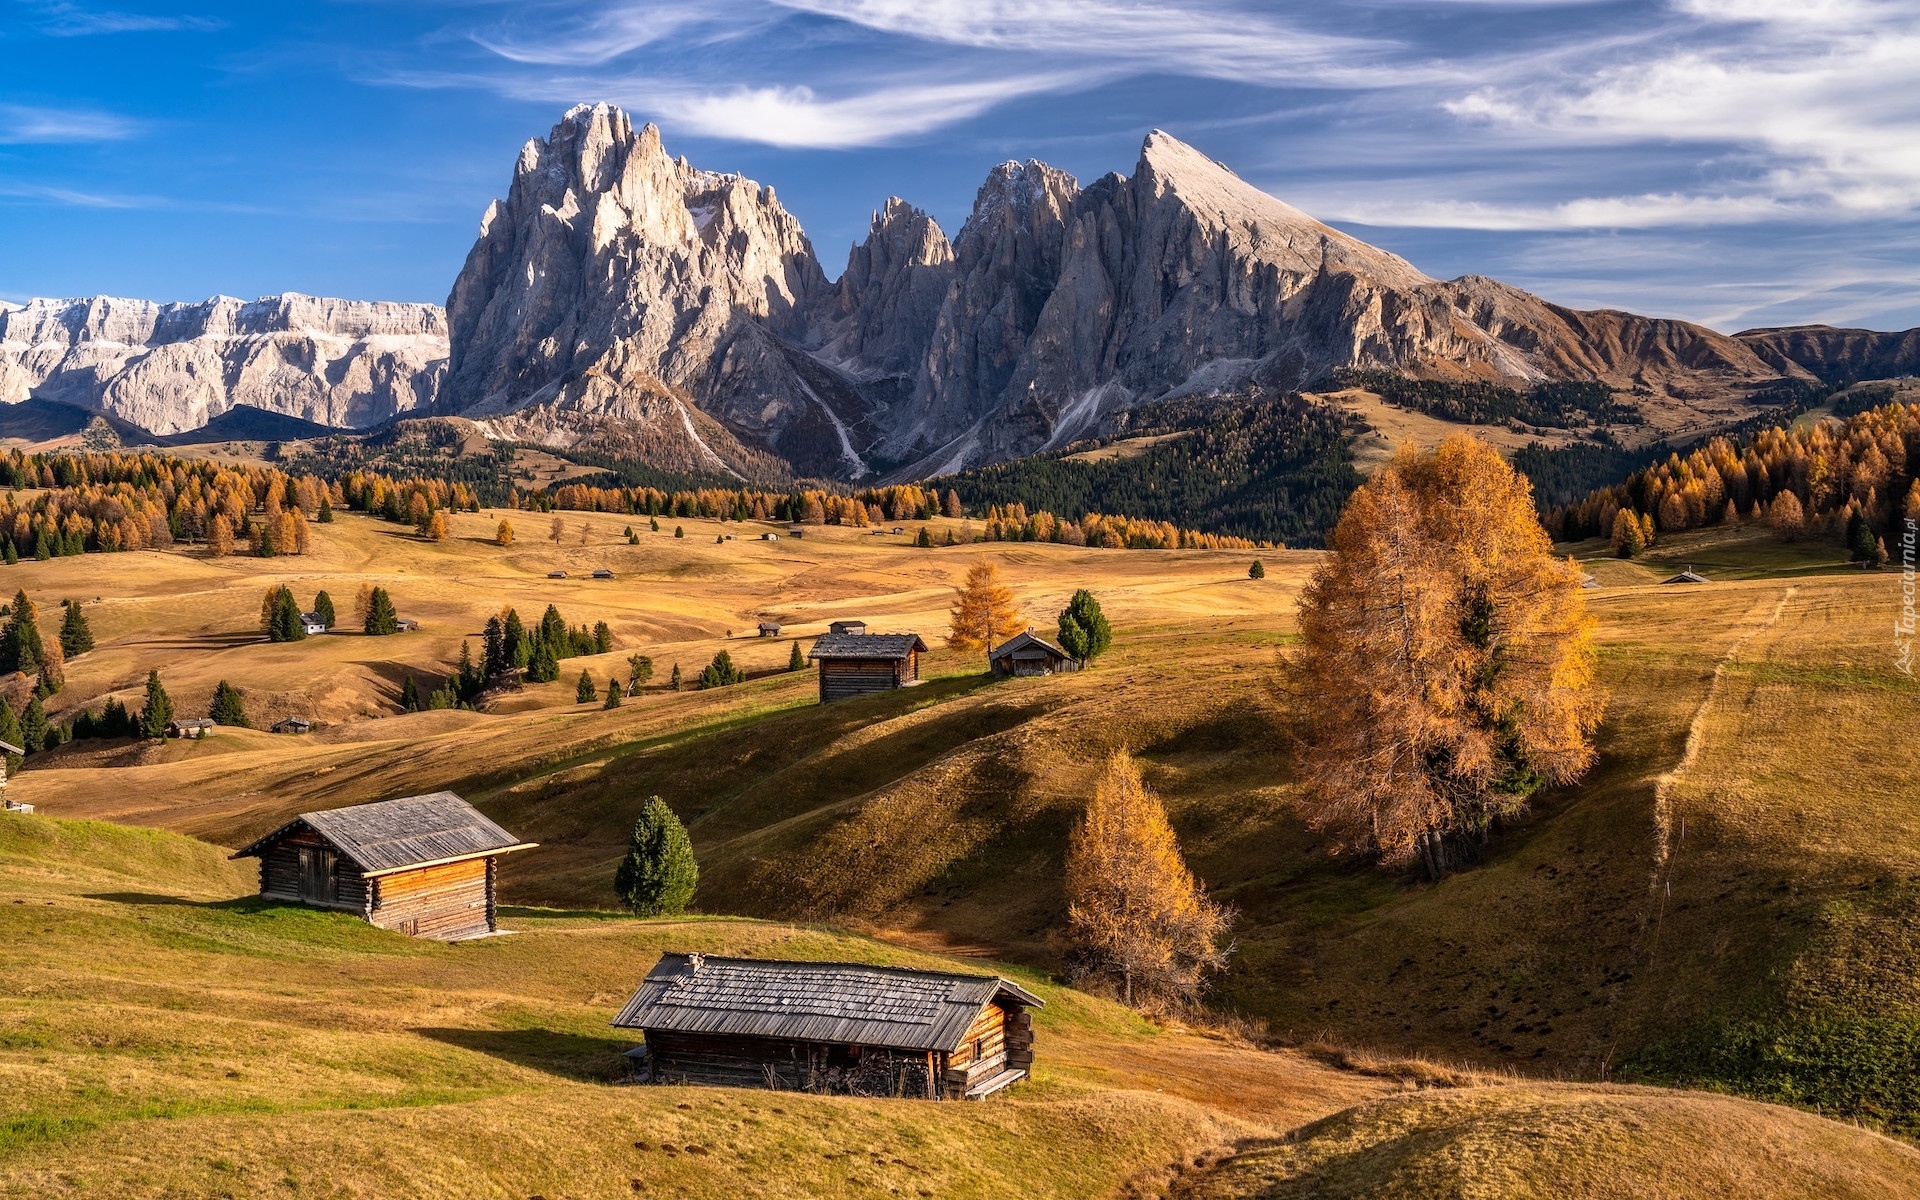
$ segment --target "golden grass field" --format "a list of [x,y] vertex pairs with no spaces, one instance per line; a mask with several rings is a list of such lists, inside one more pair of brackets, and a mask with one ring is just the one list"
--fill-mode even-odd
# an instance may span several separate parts
[[[52,618],[62,597],[84,599],[99,648],[71,662],[56,715],[116,694],[136,706],[147,670],[158,667],[181,713],[200,714],[219,679],[239,685],[256,724],[298,713],[325,723],[306,738],[224,729],[202,743],[76,743],[31,762],[8,790],[48,815],[159,827],[233,847],[298,812],[451,786],[540,848],[504,864],[505,899],[552,910],[515,916],[516,937],[454,948],[421,946],[323,914],[141,902],[137,858],[113,881],[59,883],[49,935],[73,952],[11,951],[40,981],[5,985],[10,1021],[37,1022],[57,997],[74,1045],[108,1044],[36,1068],[33,1045],[0,1047],[34,1113],[100,1101],[107,1116],[0,1158],[0,1172],[43,1160],[148,1194],[211,1194],[208,1170],[232,1171],[232,1194],[273,1194],[304,1136],[348,1143],[298,1188],[375,1196],[384,1178],[418,1194],[603,1195],[645,1172],[533,1177],[529,1158],[598,1172],[650,1122],[686,1121],[660,1091],[608,1088],[606,1021],[657,951],[670,945],[896,957],[952,953],[1051,970],[1065,836],[1110,751],[1130,747],[1166,801],[1195,872],[1238,911],[1236,956],[1213,1001],[1265,1025],[1274,1044],[1329,1042],[1496,1069],[1509,1083],[1367,1109],[1285,1143],[1275,1139],[1385,1087],[1370,1076],[1142,1025],[1087,997],[1047,1010],[1040,1081],[1017,1101],[938,1118],[811,1100],[753,1138],[768,1098],[701,1093],[703,1131],[741,1121],[741,1161],[777,1195],[782,1162],[813,1164],[812,1125],[835,1119],[851,1142],[954,1137],[977,1149],[933,1194],[1109,1194],[1182,1156],[1208,1159],[1180,1185],[1207,1195],[1752,1195],[1733,1156],[1677,1191],[1605,1190],[1609,1146],[1671,1156],[1670,1125],[1736,1144],[1806,1146],[1808,1195],[1861,1195],[1837,1163],[1854,1161],[1882,1194],[1920,1194],[1908,1149],[1848,1127],[1749,1102],[1549,1081],[1686,1075],[1673,1047],[1724,1020],[1852,1029],[1828,1072],[1877,1081],[1840,1105],[1823,1075],[1749,1089],[1908,1130],[1899,1056],[1875,1058],[1920,1011],[1920,940],[1910,915],[1920,870],[1915,685],[1891,663],[1896,575],[1858,573],[1821,542],[1781,546],[1743,528],[1685,535],[1628,564],[1587,543],[1609,704],[1596,770],[1499,835],[1487,861],[1435,885],[1331,856],[1295,816],[1272,679],[1314,552],[1262,552],[1267,578],[1248,580],[1249,552],[1117,552],[1018,544],[915,550],[907,534],[665,519],[658,534],[615,515],[565,514],[562,544],[545,540],[551,518],[515,512],[516,546],[491,544],[498,512],[458,516],[448,543],[344,513],[302,558],[208,560],[192,552],[101,555],[22,563],[6,572]],[[974,658],[936,651],[914,689],[820,708],[810,672],[785,673],[791,643],[844,616],[940,641],[952,585],[980,553],[997,561],[1041,634],[1076,586],[1093,589],[1117,627],[1116,648],[1087,673],[990,683]],[[503,604],[532,621],[552,601],[572,624],[608,621],[618,647],[484,712],[394,713],[407,673],[427,690]],[[219,1023],[163,1016],[203,977],[218,984],[185,1010],[251,1012],[234,1068],[307,1098],[203,1112],[224,1075],[179,1103],[219,1149],[181,1165],[181,1141],[147,1145],[136,1095],[193,1053],[116,1047],[106,1029],[132,1004],[163,1046]],[[599,917],[632,816],[656,792],[687,820],[702,866],[701,911],[769,919],[643,923]],[[255,632],[262,590],[284,582],[305,602],[324,587],[344,613],[362,580],[384,585],[421,631],[380,640],[349,633],[269,646]],[[655,659],[654,687],[613,712],[571,702],[582,665],[602,685],[637,651]],[[1522,1123],[1557,1130],[1499,1187],[1460,1174]],[[690,676],[724,647],[755,677],[710,693],[662,688],[674,662]],[[1063,1145],[1058,1174],[976,1147],[1001,1129]],[[188,898],[227,901],[246,891],[245,873],[206,860]],[[41,870],[5,857],[10,886],[84,876],[81,863]],[[320,1029],[339,1023],[387,1038],[331,1057]],[[283,1022],[301,1068],[263,1067]],[[395,1026],[514,1033],[464,1044]],[[1698,589],[1657,583],[1689,563],[1716,581]],[[340,1115],[363,1080],[379,1112]],[[179,947],[146,948],[156,922],[178,932]],[[750,636],[770,616],[788,626],[779,640]],[[57,1177],[12,1175],[23,1195]],[[113,967],[79,950],[114,945]],[[574,1137],[599,1150],[558,1156]]]

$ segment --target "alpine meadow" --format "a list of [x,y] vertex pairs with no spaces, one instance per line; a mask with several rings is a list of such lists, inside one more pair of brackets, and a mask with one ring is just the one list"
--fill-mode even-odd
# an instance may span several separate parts
[[0,668],[0,1196],[28,1198],[1032,1197],[1036,1200],[1880,1200],[1920,1196],[1920,695],[1914,672],[1920,520],[1920,350],[1914,216],[1913,14],[1869,4],[1774,12],[1687,3],[1332,6],[1289,13],[1230,0],[1020,6],[558,3],[522,7],[17,4],[0,42]]

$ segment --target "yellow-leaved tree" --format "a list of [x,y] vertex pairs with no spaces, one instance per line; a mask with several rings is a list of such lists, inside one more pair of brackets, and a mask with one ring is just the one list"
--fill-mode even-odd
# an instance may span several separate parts
[[1068,940],[1081,972],[1116,977],[1124,1002],[1189,1003],[1196,999],[1209,973],[1222,969],[1233,947],[1221,944],[1232,919],[1229,911],[1210,901],[1184,862],[1162,803],[1146,786],[1134,761],[1124,750],[1113,757],[1071,839],[1066,864],[1066,885],[1069,902]]
[[957,588],[955,601],[950,611],[951,625],[948,641],[950,646],[963,650],[990,649],[1002,639],[1020,631],[1019,613],[1012,589],[1000,580],[996,565],[981,557],[970,566],[964,582]]
[[1299,620],[1302,648],[1285,666],[1295,724],[1302,813],[1313,827],[1334,835],[1337,849],[1377,854],[1389,867],[1420,860],[1434,879],[1484,846],[1497,819],[1519,812],[1539,787],[1572,782],[1589,767],[1604,696],[1595,684],[1594,621],[1586,611],[1577,564],[1556,558],[1533,505],[1530,485],[1493,450],[1467,435],[1454,435],[1429,454],[1406,447],[1354,494],[1328,542],[1329,555],[1303,590]]

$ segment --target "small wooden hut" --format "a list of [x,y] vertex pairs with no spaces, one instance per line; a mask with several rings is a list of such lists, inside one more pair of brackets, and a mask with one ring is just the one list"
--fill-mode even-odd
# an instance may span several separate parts
[[328,632],[328,626],[318,613],[308,612],[301,615],[302,626],[306,634],[310,636],[322,635]]
[[260,859],[260,895],[314,906],[354,911],[374,925],[412,935],[452,941],[496,931],[497,860],[500,855],[529,848],[455,794],[442,792],[304,814],[232,855]]
[[207,718],[179,718],[170,722],[166,730],[167,736],[182,739],[197,740],[202,738],[215,727],[215,722]]
[[1684,570],[1662,581],[1665,585],[1682,584],[1704,584],[1710,581],[1707,578],[1695,572],[1690,565]]
[[817,639],[807,656],[819,665],[819,700],[825,703],[903,687],[918,682],[918,655],[929,649],[917,634],[867,634],[863,622],[833,622],[829,633]]
[[612,1024],[643,1031],[646,1045],[632,1056],[648,1080],[862,1095],[946,1099],[982,1099],[1028,1076],[1033,1060],[1032,1010],[1044,1002],[1003,978],[848,964],[743,959],[668,952],[663,956]]
[[758,636],[776,638],[781,634],[782,626],[778,621],[763,621],[758,624]]
[[991,652],[989,657],[993,674],[1001,676],[1040,676],[1078,670],[1080,664],[1058,647],[1039,638],[1028,631],[1017,635]]
[[312,728],[312,723],[309,719],[302,717],[290,717],[277,722],[270,727],[270,732],[277,734],[304,734],[310,732]]

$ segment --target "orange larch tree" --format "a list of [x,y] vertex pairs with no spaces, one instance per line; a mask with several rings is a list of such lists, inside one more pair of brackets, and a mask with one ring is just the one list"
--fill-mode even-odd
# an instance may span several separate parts
[[950,611],[949,645],[962,650],[990,649],[1002,639],[1019,631],[1021,627],[1018,609],[1012,589],[1001,581],[995,565],[982,557],[970,566],[964,582],[957,588],[955,601]]
[[1604,698],[1594,682],[1593,620],[1586,612],[1577,565],[1555,558],[1532,503],[1530,486],[1496,452],[1471,437],[1456,434],[1430,454],[1405,449],[1355,493],[1328,543],[1330,554],[1303,591],[1300,614],[1301,651],[1286,664],[1286,683],[1293,702],[1302,810],[1311,825],[1334,835],[1337,849],[1373,853],[1393,867],[1419,859],[1435,879],[1486,841],[1496,820],[1518,812],[1541,785],[1570,783],[1587,769]]

